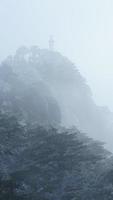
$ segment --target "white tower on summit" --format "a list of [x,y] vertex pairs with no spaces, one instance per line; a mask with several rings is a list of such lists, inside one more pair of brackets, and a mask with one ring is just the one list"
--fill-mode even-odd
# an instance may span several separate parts
[[50,51],[54,51],[54,40],[53,36],[50,36],[49,41],[49,49]]

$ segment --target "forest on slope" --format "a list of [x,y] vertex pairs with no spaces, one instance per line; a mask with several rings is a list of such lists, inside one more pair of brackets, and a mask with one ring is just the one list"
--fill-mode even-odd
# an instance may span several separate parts
[[[64,200],[109,200],[113,199],[113,181],[112,176],[113,158],[111,153],[105,149],[102,142],[90,138],[92,137],[107,142],[112,132],[113,127],[112,122],[112,113],[105,111],[94,103],[90,89],[74,64],[57,52],[52,52],[45,49],[40,49],[36,46],[28,48],[24,47],[19,48],[14,56],[9,56],[5,61],[1,63],[0,70],[0,158],[0,199],[3,200],[51,200],[55,199]],[[110,142],[108,146],[111,150]]]
[[82,135],[77,129],[68,129],[62,128],[58,129],[54,128],[45,128],[37,126],[23,127],[16,119],[13,115],[0,114],[0,184],[0,199],[3,200],[32,200],[50,200],[55,199],[64,200],[95,200],[93,199],[100,200],[112,200],[113,196],[113,182],[112,175],[113,159],[111,154],[103,148],[101,143],[93,140],[87,137]]
[[113,149],[112,145],[113,141],[112,137],[113,127],[113,114],[106,108],[100,107],[96,105],[93,99],[91,90],[87,84],[85,79],[82,77],[77,68],[69,59],[63,56],[59,52],[51,51],[45,49],[41,49],[37,46],[33,46],[28,48],[23,46],[19,48],[13,56],[9,56],[1,65],[0,70],[0,90],[1,96],[0,101],[2,109],[7,109],[16,111],[23,119],[27,122],[33,121],[43,125],[53,124],[57,126],[60,122],[61,125],[66,127],[75,126],[80,130],[85,133],[89,136],[102,141],[106,143],[107,148],[112,151]]

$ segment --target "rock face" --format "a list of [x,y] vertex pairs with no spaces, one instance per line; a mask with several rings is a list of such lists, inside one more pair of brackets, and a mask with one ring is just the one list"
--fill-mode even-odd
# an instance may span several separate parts
[[75,65],[69,61],[66,57],[64,57],[57,52],[49,51],[45,49],[40,49],[36,46],[29,48],[23,47],[19,48],[16,53],[13,57],[8,57],[3,63],[0,69],[0,82],[1,80],[0,93],[2,94],[0,100],[2,108],[6,109],[8,106],[8,109],[13,107],[15,113],[19,113],[19,115],[23,115],[26,121],[37,121],[41,124],[52,124],[52,125],[61,123],[64,126],[69,127],[74,125],[80,130],[87,133],[90,136],[94,138],[99,139],[105,142],[109,143],[109,148],[112,148],[112,139],[109,140],[112,134],[113,126],[112,124],[113,120],[112,114],[108,111],[95,105],[92,96],[90,89],[86,83],[84,79],[80,74]]

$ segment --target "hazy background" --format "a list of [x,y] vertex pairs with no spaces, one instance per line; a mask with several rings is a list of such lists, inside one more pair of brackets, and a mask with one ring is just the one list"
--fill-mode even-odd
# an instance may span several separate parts
[[94,97],[98,105],[108,105],[113,112],[113,92],[112,88],[113,82],[113,37],[113,1],[111,0],[69,0],[4,0],[0,0],[0,61],[4,59],[8,55],[14,53],[17,48],[22,45],[27,45],[27,46],[35,44],[39,45],[39,47],[44,48],[48,48],[48,39],[51,34],[54,35],[55,41],[55,48],[62,53],[70,58],[77,65],[81,72],[86,78],[89,84],[92,89]]

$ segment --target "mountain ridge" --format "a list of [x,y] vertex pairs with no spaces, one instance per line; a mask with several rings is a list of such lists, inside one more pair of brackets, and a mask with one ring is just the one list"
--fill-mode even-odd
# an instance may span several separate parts
[[[107,143],[108,148],[112,149],[112,139],[110,142],[109,139],[113,130],[113,123],[111,115],[113,115],[108,111],[107,113],[100,107],[96,105],[93,99],[91,90],[87,84],[85,79],[82,76],[75,65],[67,58],[59,53],[60,52],[51,51],[47,49],[41,49],[37,46],[33,46],[29,48],[25,47],[21,47],[17,50],[15,55],[9,57],[3,62],[3,66],[7,65],[11,67],[12,70],[20,80],[24,82],[27,86],[29,91],[32,91],[32,87],[38,87],[38,93],[42,92],[43,100],[45,97],[50,98],[50,95],[54,100],[50,102],[49,100],[50,104],[54,101],[54,106],[56,103],[56,107],[53,106],[56,111],[56,114],[58,122],[57,125],[61,121],[61,125],[66,127],[75,126],[81,131],[87,133],[90,137],[101,140]],[[51,110],[51,119],[54,112]],[[43,87],[39,84],[42,83]],[[48,112],[48,118],[50,112]],[[45,105],[45,103],[42,104]],[[61,120],[60,119],[61,114]]]

